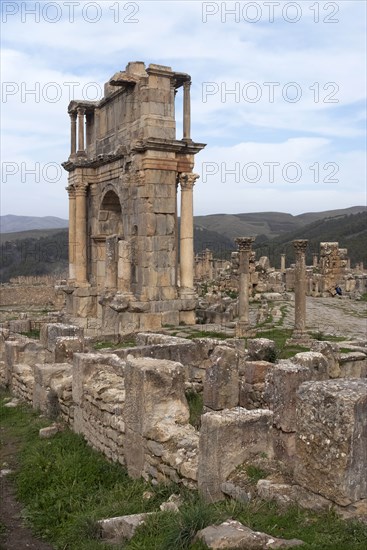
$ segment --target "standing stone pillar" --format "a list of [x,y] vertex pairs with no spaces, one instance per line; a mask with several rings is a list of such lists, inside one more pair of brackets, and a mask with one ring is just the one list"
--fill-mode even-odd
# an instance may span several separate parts
[[313,267],[318,267],[318,255],[319,254],[315,253],[313,255]]
[[106,242],[105,246],[106,250],[105,263],[105,289],[117,289],[118,269],[118,235],[113,235],[106,238]]
[[191,142],[191,107],[190,94],[191,80],[186,80],[183,85],[183,139]]
[[236,328],[236,337],[242,337],[248,335],[249,323],[249,285],[250,281],[249,268],[249,263],[251,251],[251,246],[255,239],[253,236],[234,239],[238,246],[239,258],[239,319]]
[[84,131],[84,122],[85,110],[82,106],[77,108],[78,122],[78,152],[77,150],[78,155],[84,155],[85,153]]
[[285,273],[286,269],[286,256],[283,252],[281,255],[281,272],[284,273]]
[[199,176],[193,173],[180,173],[179,178],[181,189],[181,213],[180,236],[180,294],[181,298],[192,298],[194,295],[194,230],[193,217],[193,187]]
[[86,228],[87,216],[86,203],[87,185],[82,184],[75,187],[75,216],[76,220],[75,229],[75,276],[77,285],[85,285],[87,282],[87,226]]
[[67,189],[69,197],[69,226],[68,237],[69,259],[69,281],[71,282],[75,280],[75,255],[76,233],[76,198],[75,189],[73,186],[69,186],[65,189]]
[[75,157],[76,153],[76,143],[77,123],[77,116],[76,112],[71,112],[69,113],[71,124],[71,148],[70,157]]
[[307,246],[308,240],[294,240],[293,245],[295,249],[296,258],[295,267],[295,329],[292,336],[293,339],[300,339],[305,338],[306,334],[305,330],[306,324],[306,268],[305,253]]

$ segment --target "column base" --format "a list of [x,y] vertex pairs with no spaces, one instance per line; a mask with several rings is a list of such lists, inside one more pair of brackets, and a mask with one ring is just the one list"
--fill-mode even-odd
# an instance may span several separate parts
[[180,298],[187,300],[195,300],[197,297],[195,290],[190,288],[180,288],[179,290],[179,294]]
[[289,338],[286,342],[287,345],[291,345],[294,344],[298,345],[305,344],[309,345],[312,341],[312,339],[309,334],[305,331],[299,330],[295,330],[292,334],[291,338]]
[[249,323],[245,321],[238,321],[236,324],[235,333],[236,337],[240,338],[247,337],[251,337],[255,336],[256,332],[256,330],[250,327]]

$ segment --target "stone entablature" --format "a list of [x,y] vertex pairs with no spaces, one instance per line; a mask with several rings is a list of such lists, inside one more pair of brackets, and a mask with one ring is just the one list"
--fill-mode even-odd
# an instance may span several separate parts
[[[105,97],[97,102],[73,101],[68,105],[71,122],[71,149],[69,159],[62,165],[69,173],[69,285],[66,289],[68,317],[77,319],[88,328],[92,318],[103,332],[132,332],[139,329],[158,328],[164,323],[195,323],[194,302],[193,202],[193,186],[198,176],[193,173],[194,157],[205,145],[193,142],[190,135],[190,75],[173,71],[170,67],[152,64],[147,67],[141,61],[127,64],[126,70],[116,73],[105,86]],[[177,140],[174,105],[176,91],[183,86],[183,138]],[[180,259],[178,255],[178,241],[177,192],[178,188],[181,192]]]

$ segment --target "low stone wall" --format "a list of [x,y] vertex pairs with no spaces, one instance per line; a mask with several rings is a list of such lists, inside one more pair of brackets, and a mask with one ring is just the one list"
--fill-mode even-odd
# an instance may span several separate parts
[[46,307],[50,306],[55,307],[58,309],[64,306],[64,298],[63,293],[55,289],[54,285],[47,284],[43,285],[24,285],[2,284],[0,287],[0,301],[3,306],[10,306],[14,305],[21,306],[42,306]]
[[[130,476],[160,481],[173,481],[198,488],[205,499],[214,500],[224,498],[237,467],[262,455],[278,460],[304,491],[318,492],[331,502],[344,506],[367,497],[367,484],[364,479],[367,463],[365,451],[367,447],[367,401],[366,354],[357,351],[341,355],[336,345],[323,342],[316,344],[317,351],[300,353],[290,360],[273,363],[273,342],[263,339],[250,340],[245,351],[243,340],[222,341],[211,339],[188,340],[150,333],[139,333],[136,338],[137,347],[89,353],[80,327],[53,322],[42,327],[40,342],[15,335],[3,328],[0,332],[0,384],[10,388],[14,395],[54,418],[59,417],[78,433],[82,434],[90,445],[104,453],[110,459],[125,465]],[[202,391],[206,414],[202,414],[200,431],[189,423],[190,412],[185,392],[188,388]]]

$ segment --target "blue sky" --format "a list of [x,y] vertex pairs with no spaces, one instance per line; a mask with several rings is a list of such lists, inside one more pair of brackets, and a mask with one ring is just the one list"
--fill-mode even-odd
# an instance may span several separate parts
[[[201,177],[195,185],[195,213],[199,215],[221,212],[233,213],[277,210],[295,214],[366,204],[366,140],[365,136],[366,84],[365,34],[366,4],[364,0],[335,1],[279,0],[235,2],[163,1],[66,1],[22,2],[2,0],[1,106],[2,142],[1,214],[68,216],[68,203],[66,190],[67,175],[59,166],[69,155],[69,118],[66,110],[70,99],[95,99],[107,80],[130,61],[162,64],[192,75],[192,138],[208,144],[196,158],[195,170]],[[177,138],[181,137],[181,111],[177,103]]]

